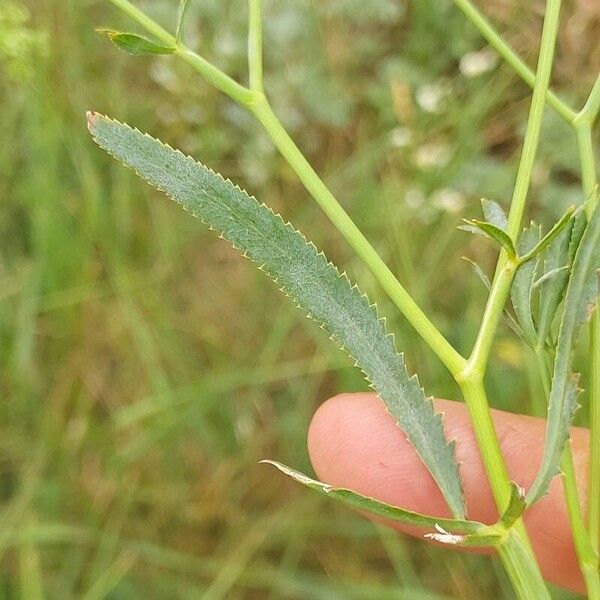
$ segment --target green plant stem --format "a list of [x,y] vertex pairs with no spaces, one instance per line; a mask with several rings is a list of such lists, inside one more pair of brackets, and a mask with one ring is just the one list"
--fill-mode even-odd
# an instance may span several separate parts
[[263,82],[262,21],[261,0],[249,0],[248,4],[249,14],[248,56],[249,74],[250,89],[257,92],[263,93]]
[[591,440],[588,483],[588,511],[587,520],[590,539],[594,550],[598,553],[600,549],[600,313],[597,308],[592,319],[590,333],[590,348],[591,360],[589,376],[589,403]]
[[[263,93],[245,88],[200,56],[181,45],[175,52],[212,84],[254,114],[264,127],[273,142],[315,200],[409,322],[452,374],[456,376],[464,370],[466,361],[447,340],[423,312],[397,279],[307,161],[280,122]],[[168,44],[175,45],[175,38],[127,0],[108,0],[123,11],[160,40]],[[251,7],[251,20],[258,19],[260,6],[256,0]],[[258,26],[255,22],[251,27],[254,37]],[[252,62],[256,64],[257,56],[253,55]]]
[[450,371],[454,374],[460,373],[464,368],[466,361],[448,342],[431,322],[396,278],[310,165],[284,128],[266,100],[255,105],[251,110],[264,127],[273,142],[309,192],[338,230],[357,254],[402,313]]
[[597,203],[596,185],[597,179],[592,133],[592,124],[584,117],[579,117],[574,127],[577,139],[580,158],[582,187],[586,202],[585,210],[588,218],[591,216]]
[[[508,233],[515,242],[520,229],[533,170],[534,161],[539,141],[544,108],[544,99],[549,83],[558,28],[561,0],[549,0],[547,2],[538,63],[537,76],[535,82],[521,157],[515,183],[508,220]],[[485,373],[492,343],[502,311],[507,300],[515,270],[504,251],[502,251],[498,261],[496,273],[477,338],[463,378],[469,377],[473,373]]]
[[576,476],[570,443],[569,441],[565,447],[561,463],[564,493],[574,542],[579,565],[584,577],[589,600],[600,600],[600,573],[598,569],[598,556],[588,537],[580,504]]
[[133,5],[127,0],[108,0],[162,42],[176,48],[175,53],[198,72],[208,81],[218,89],[236,101],[246,106],[252,105],[260,95],[244,87],[202,57],[181,44],[177,44],[177,39],[163,28],[147,15]]
[[491,415],[481,375],[478,377],[472,376],[467,380],[460,383],[461,389],[474,424],[474,431],[493,494],[500,514],[504,512],[509,502],[511,493],[510,482]]
[[600,112],[600,73],[596,80],[584,107],[577,116],[576,120],[583,118],[591,125],[595,122]]
[[[515,52],[503,39],[480,11],[472,4],[470,0],[454,0],[455,5],[459,8],[490,44],[498,53],[513,69],[518,76],[533,89],[536,79],[536,74]],[[567,122],[571,124],[576,116],[575,111],[571,108],[553,92],[548,88],[545,93],[545,98],[549,105]]]
[[[491,417],[483,383],[492,344],[502,312],[508,298],[517,265],[502,251],[499,257],[496,272],[478,335],[464,372],[457,379],[470,412],[482,458],[499,511],[503,511],[509,501],[510,487],[505,465]],[[546,9],[537,69],[528,121],[508,219],[508,233],[514,242],[520,230],[541,129],[546,93],[548,89],[558,28],[561,0],[547,0]],[[519,571],[509,562],[506,567],[520,597],[539,597],[539,591],[518,588],[526,584],[527,577],[519,577]],[[520,521],[515,530],[522,545],[521,551],[527,553],[529,568],[536,563],[524,526]],[[507,551],[506,561],[517,560],[515,553]]]
[[516,273],[517,265],[514,261],[504,261],[492,287],[474,346],[466,368],[461,377],[466,379],[482,377],[486,370],[488,359],[499,322],[502,316],[507,299],[510,293],[510,289]]
[[[600,311],[596,310],[593,315],[590,327],[589,413],[591,438],[588,483],[588,497],[587,522],[590,541],[596,553],[600,552]],[[579,150],[581,167],[582,188],[586,199],[586,214],[590,217],[598,201],[596,186],[597,178],[592,133],[593,120],[597,117],[600,100],[600,78],[599,76],[586,104],[578,116],[575,127]]]
[[508,222],[508,233],[514,241],[517,237],[521,228],[521,224],[538,144],[543,116],[546,93],[549,85],[558,29],[561,4],[561,0],[548,0],[545,15],[537,69],[537,75],[534,86],[522,153],[511,203],[511,207]]
[[550,600],[551,597],[544,582],[536,563],[531,561],[531,551],[529,546],[514,528],[509,531],[506,541],[497,548],[499,555],[504,567],[512,582],[520,600]]
[[[475,434],[491,488],[500,514],[504,512],[509,503],[511,491],[510,482],[495,429],[493,424],[485,391],[482,381],[472,378],[460,384],[474,427]],[[499,555],[520,599],[541,600],[550,598],[531,547],[523,522],[520,518],[512,527],[505,542],[498,546]]]

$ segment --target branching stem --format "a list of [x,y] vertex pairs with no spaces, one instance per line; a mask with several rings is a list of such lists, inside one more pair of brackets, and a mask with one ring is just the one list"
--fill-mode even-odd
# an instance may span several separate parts
[[[588,533],[591,544],[596,553],[600,553],[600,310],[596,310],[592,317],[590,333],[589,408],[591,438],[588,483],[588,510],[587,517]],[[596,163],[592,134],[592,127],[600,109],[600,74],[584,107],[578,115],[574,126],[577,138],[580,157],[582,186],[586,204],[586,215],[590,217],[598,201]]]
[[[470,0],[454,0],[455,4],[465,15],[503,59],[508,63],[519,77],[532,88],[535,86],[536,74],[516,53],[504,40],[501,36],[478,9],[473,4]],[[571,108],[553,92],[548,88],[545,94],[547,103],[568,123],[572,123],[576,115],[575,111]]]
[[[499,258],[495,277],[474,347],[464,372],[458,380],[470,411],[480,450],[498,508],[501,512],[508,502],[509,482],[500,448],[492,421],[483,383],[492,344],[502,312],[508,298],[516,267],[502,250]],[[534,86],[528,121],[508,219],[508,233],[514,242],[520,230],[540,134],[546,95],[548,90],[558,29],[561,0],[547,0],[546,9],[538,62],[537,74],[534,78]],[[520,580],[511,577],[520,598],[531,597],[531,590]],[[517,531],[525,548],[529,547],[528,560],[536,564],[522,523]]]
[[177,48],[175,53],[198,72],[215,87],[237,102],[246,106],[251,106],[257,99],[257,94],[241,85],[205,59],[182,45],[177,43],[177,39],[147,15],[127,0],[109,0],[113,5],[121,10],[159,40],[167,45]]

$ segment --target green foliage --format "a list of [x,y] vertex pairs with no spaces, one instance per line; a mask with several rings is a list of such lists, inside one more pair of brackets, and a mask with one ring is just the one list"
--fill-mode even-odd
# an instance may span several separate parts
[[490,222],[464,219],[466,225],[458,227],[460,229],[472,233],[482,235],[497,242],[506,252],[510,260],[516,260],[517,257],[515,248],[513,242],[509,236],[504,230]]
[[[82,2],[11,0],[0,2],[0,72],[2,143],[0,150],[0,386],[7,401],[2,403],[3,477],[2,550],[7,567],[0,577],[3,591],[27,597],[88,598],[269,597],[364,600],[439,600],[446,597],[515,598],[503,574],[487,558],[425,546],[327,506],[318,495],[295,493],[255,465],[266,454],[306,468],[305,428],[317,401],[337,390],[365,389],[360,373],[271,291],[226,249],[179,212],[154,201],[154,195],[95,150],[81,124],[81,113],[89,105],[112,107],[256,190],[343,264],[379,304],[409,361],[436,396],[456,398],[457,386],[376,287],[361,264],[339,245],[326,221],[316,218],[304,191],[248,114],[190,74],[189,64],[156,56],[132,62],[97,40],[90,18],[129,31],[108,2]],[[276,114],[402,282],[458,349],[467,349],[475,337],[484,294],[457,264],[466,239],[451,232],[458,214],[475,212],[479,197],[510,198],[524,123],[523,89],[492,59],[481,75],[467,75],[462,63],[489,55],[498,38],[483,39],[449,0],[419,2],[334,0],[265,2],[265,85]],[[578,52],[569,57],[566,28],[549,104],[560,112],[545,111],[536,181],[530,192],[537,221],[555,222],[568,205],[594,196],[593,109],[581,113],[578,128],[591,149],[582,165],[584,195],[580,192],[577,138],[568,130],[575,113],[559,97],[583,99],[589,88],[590,42],[578,36]],[[247,78],[245,1],[197,0],[186,4],[185,41],[243,85]],[[485,389],[495,408],[543,413],[535,363],[507,328],[499,328],[487,368]],[[538,255],[530,312],[538,327],[542,288],[566,275],[543,345],[543,355],[554,351],[563,295],[584,215],[578,216],[570,234],[568,258],[545,272],[546,251]],[[523,57],[537,57],[538,22],[512,0],[501,11],[480,4],[507,32],[519,31]],[[504,563],[537,578],[516,521],[500,551]],[[133,0],[178,38],[182,31],[176,0]],[[473,245],[481,273],[495,273],[489,247]],[[596,539],[593,512],[599,493],[590,487],[588,538]],[[575,6],[568,9],[577,23],[590,12]],[[595,410],[592,389],[583,407]],[[484,220],[503,228],[484,208]],[[579,347],[577,362],[585,366],[587,356]],[[588,411],[581,410],[577,422],[587,424]]]
[[163,45],[144,36],[138,34],[114,31],[109,29],[97,29],[98,32],[107,36],[114,45],[128,54],[137,56],[144,55],[166,55],[175,53],[175,47]]
[[512,527],[516,522],[524,513],[527,507],[527,504],[525,494],[525,490],[513,482],[511,484],[511,493],[508,507],[503,514],[500,521],[504,527],[508,529]]
[[506,214],[503,208],[496,202],[488,199],[482,198],[481,203],[485,220],[492,224],[499,229],[506,232],[508,228],[508,222]]
[[537,257],[542,252],[555,240],[570,223],[577,213],[583,211],[581,206],[577,211],[573,205],[565,213],[561,218],[539,242],[536,246],[525,252],[520,255],[519,260],[520,264],[522,265]]
[[[275,461],[262,461],[275,467],[280,471],[303,485],[352,507],[389,520],[420,527],[432,529],[438,526],[445,529],[449,529],[454,533],[459,533],[480,536],[486,535],[486,526],[481,523],[456,519],[447,519],[436,517],[431,517],[384,503],[373,498],[362,495],[347,489],[332,486],[313,479],[287,466]],[[497,535],[496,542],[500,539],[501,535]],[[491,541],[488,537],[485,541]],[[461,541],[466,542],[466,538]]]
[[552,479],[558,471],[565,444],[569,437],[569,429],[577,407],[578,383],[579,377],[572,374],[572,359],[574,346],[580,326],[588,319],[598,300],[598,285],[597,272],[600,267],[600,207],[597,207],[586,227],[576,252],[566,290],[557,344],[549,403],[544,452],[541,468],[527,495],[528,504],[534,503],[546,493]]
[[[532,260],[520,266],[516,274],[511,290],[511,297],[514,310],[525,339],[530,346],[535,347],[537,339],[537,335],[532,312],[533,289],[537,266],[537,261]],[[524,230],[519,240],[518,247],[519,255],[523,256],[530,252],[539,244],[541,237],[541,227],[532,222],[529,227]]]
[[127,126],[97,114],[88,114],[88,126],[96,142],[109,153],[158,189],[166,193],[251,259],[275,281],[277,285],[330,334],[335,342],[353,357],[419,454],[441,489],[454,515],[463,518],[465,509],[458,469],[454,461],[452,446],[446,443],[440,417],[434,413],[431,399],[426,398],[416,376],[409,377],[402,356],[397,354],[391,336],[386,334],[382,322],[364,295],[300,234],[269,209],[223,178],[196,162],[162,143]]

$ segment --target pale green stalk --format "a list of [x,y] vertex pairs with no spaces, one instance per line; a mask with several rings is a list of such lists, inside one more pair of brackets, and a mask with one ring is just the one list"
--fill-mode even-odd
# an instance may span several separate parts
[[598,557],[587,534],[579,498],[576,476],[570,442],[567,442],[562,458],[561,465],[564,491],[572,533],[578,560],[585,582],[589,600],[600,600],[600,573],[598,569]]
[[[535,81],[527,126],[508,219],[508,234],[515,241],[520,230],[540,134],[546,93],[549,83],[558,28],[561,0],[548,0],[538,62],[538,75]],[[501,252],[499,259],[495,278],[475,345],[463,377],[485,372],[494,335],[505,304],[509,294],[516,267],[508,260],[505,252]]]
[[465,360],[447,341],[427,317],[390,270],[313,169],[290,137],[265,99],[250,109],[262,124],[273,142],[295,172],[306,188],[348,243],[354,250],[398,308],[419,334],[425,340],[451,373],[456,374],[461,372],[465,365]]
[[[479,31],[482,35],[498,53],[512,68],[519,77],[532,88],[535,86],[536,74],[515,52],[503,39],[480,11],[474,6],[470,0],[454,0],[455,4],[465,15]],[[547,103],[568,123],[571,124],[576,116],[575,112],[551,90],[547,89],[545,93]]]
[[[492,344],[502,312],[508,298],[517,265],[508,259],[503,250],[499,258],[496,273],[477,338],[466,368],[458,379],[472,418],[481,454],[497,505],[501,512],[506,506],[510,496],[510,486],[498,440],[491,417],[483,383]],[[547,0],[546,11],[530,111],[508,221],[508,233],[514,242],[520,230],[528,191],[533,171],[533,166],[539,140],[546,95],[548,89],[558,28],[561,0]],[[520,598],[539,596],[539,589],[536,593],[527,587],[527,576],[516,581],[514,572],[511,578]],[[529,560],[536,563],[523,524],[519,523],[516,530]],[[510,552],[506,559],[514,558]]]
[[261,0],[249,0],[248,6],[249,12],[248,58],[249,72],[249,81],[251,90],[262,93],[263,91],[263,56],[262,27]]
[[[589,539],[596,554],[600,553],[600,310],[596,310],[592,317],[590,335],[589,407],[591,437],[588,482],[588,507],[587,522]],[[576,118],[574,125],[578,143],[580,157],[582,185],[586,203],[586,214],[590,217],[598,201],[597,181],[595,157],[592,135],[592,129],[600,111],[600,75],[599,75],[585,105]]]
[[535,561],[531,561],[531,549],[527,542],[518,532],[518,523],[513,529],[509,530],[506,541],[497,547],[498,554],[520,600],[550,600],[551,598]]

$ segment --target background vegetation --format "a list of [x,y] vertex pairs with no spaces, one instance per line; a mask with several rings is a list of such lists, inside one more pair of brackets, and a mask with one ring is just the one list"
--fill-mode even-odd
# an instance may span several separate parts
[[[279,210],[358,280],[376,301],[431,394],[457,398],[454,384],[376,288],[248,115],[169,58],[127,58],[94,32],[94,26],[126,24],[103,0],[4,0],[0,6],[0,418],[0,597],[82,599],[355,599],[512,598],[508,583],[491,559],[451,553],[396,536],[297,487],[256,463],[268,456],[308,470],[305,436],[311,414],[322,400],[335,392],[366,389],[357,370],[265,278],[221,241],[103,155],[88,138],[83,115],[88,107],[131,122],[212,165]],[[310,159],[414,296],[461,348],[474,338],[486,292],[460,255],[476,257],[490,268],[494,249],[455,230],[462,216],[476,216],[481,195],[504,202],[510,193],[530,92],[501,64],[449,0],[273,0],[265,2],[267,89],[278,112]],[[579,198],[575,140],[564,124],[548,111],[535,178],[532,215],[548,224]],[[553,86],[581,102],[600,66],[600,8],[594,0],[567,2]],[[245,72],[245,0],[194,0],[185,38],[234,76]],[[495,348],[491,398],[497,408],[540,413],[541,396],[529,355],[507,328]],[[533,63],[539,34],[541,2],[486,0],[480,4],[523,56]],[[143,5],[172,29],[177,0],[147,0]]]

